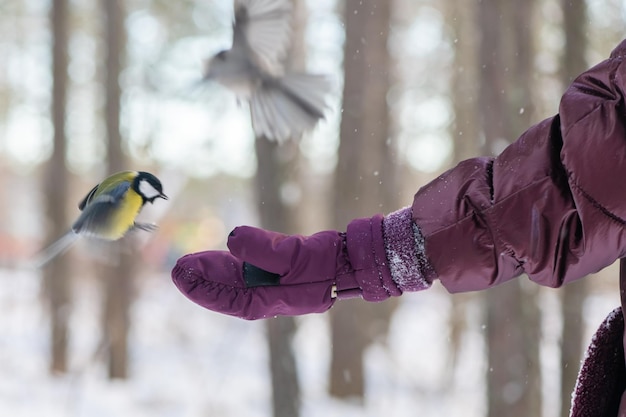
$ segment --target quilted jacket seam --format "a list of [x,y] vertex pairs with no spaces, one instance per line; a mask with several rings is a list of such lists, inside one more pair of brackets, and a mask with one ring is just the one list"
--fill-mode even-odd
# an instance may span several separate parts
[[614,221],[623,226],[626,226],[626,220],[615,214],[595,199],[584,189],[580,185],[576,183],[572,183],[572,186],[576,188],[584,198],[590,202],[592,206],[602,213],[604,215],[613,221]]
[[[586,119],[600,108],[606,105],[614,106],[615,101],[618,101],[620,98],[618,94],[607,95],[601,94],[596,90],[574,84],[570,88],[580,92],[583,94],[589,95],[603,100],[601,101],[584,115],[568,126],[566,131],[563,132],[563,138],[567,135],[571,129]],[[623,57],[621,55],[609,58],[609,61],[618,61],[618,63],[610,74],[610,80],[612,84],[615,84],[614,79],[619,67],[622,65]]]

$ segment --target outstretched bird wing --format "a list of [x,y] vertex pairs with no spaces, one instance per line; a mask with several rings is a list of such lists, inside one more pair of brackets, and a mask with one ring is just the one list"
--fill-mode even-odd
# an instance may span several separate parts
[[98,185],[94,186],[92,190],[81,200],[78,206],[78,207],[82,212],[84,209],[89,203],[96,193],[100,185],[99,183]]
[[284,71],[284,60],[290,45],[291,25],[291,15],[292,5],[290,0],[235,0],[235,18],[233,30],[233,52],[240,51],[249,51],[253,58],[254,63],[267,73],[273,75],[281,75]]
[[137,173],[134,171],[122,171],[117,173],[110,176],[92,188],[87,194],[80,202],[78,206],[81,211],[85,210],[85,207],[92,203],[92,200],[99,196],[100,192],[106,192],[111,188],[116,186],[118,182],[125,181],[131,182]]
[[[73,233],[82,234],[88,236],[99,237],[107,239],[118,238],[113,236],[102,235],[110,226],[114,216],[125,195],[130,188],[131,183],[127,181],[122,181],[104,194],[98,195],[94,198],[89,198],[95,195],[93,189],[85,199],[87,203],[83,205],[81,214],[72,227]],[[111,233],[116,234],[117,230],[110,230]],[[134,216],[137,213],[130,213]]]
[[80,203],[79,208],[83,211],[69,231],[38,254],[30,265],[35,268],[41,268],[53,259],[68,250],[71,246],[82,235],[100,237],[105,237],[100,235],[113,219],[113,216],[116,210],[130,186],[130,182],[124,181],[105,194],[97,196],[97,191],[99,186],[94,187]]

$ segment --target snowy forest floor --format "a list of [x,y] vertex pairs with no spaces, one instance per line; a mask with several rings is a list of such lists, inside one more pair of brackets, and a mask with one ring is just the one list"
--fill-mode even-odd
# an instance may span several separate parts
[[[99,286],[92,281],[78,282],[74,290],[75,302],[71,309],[70,373],[52,377],[48,372],[49,342],[46,309],[41,297],[40,278],[34,274],[3,270],[0,274],[0,415],[61,417],[232,417],[271,417],[268,359],[264,322],[248,322],[206,311],[185,299],[165,275],[145,278],[138,285],[138,295],[132,309],[129,380],[112,380],[107,379],[104,352],[100,347]],[[420,416],[480,416],[484,414],[484,357],[478,301],[469,310],[468,323],[455,369],[450,369],[447,323],[452,298],[438,287],[422,293],[404,296],[392,322],[388,339],[369,348],[364,358],[367,383],[365,404],[335,401],[327,393],[327,378],[330,355],[328,316],[323,314],[298,318],[299,328],[295,341],[302,394],[302,417],[414,416],[418,409]],[[554,328],[559,328],[558,320],[545,320],[542,354],[545,393],[557,389],[559,368]],[[588,303],[590,333],[615,306],[605,298],[592,297]],[[554,292],[547,292],[542,299],[542,308],[554,311],[558,306]],[[545,415],[555,415],[554,398],[544,404]]]

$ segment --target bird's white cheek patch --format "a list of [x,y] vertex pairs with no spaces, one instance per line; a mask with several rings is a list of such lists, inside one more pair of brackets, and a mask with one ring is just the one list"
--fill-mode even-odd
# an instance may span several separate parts
[[141,180],[139,183],[139,190],[142,195],[146,197],[144,198],[150,199],[159,196],[160,194],[149,182],[145,180]]

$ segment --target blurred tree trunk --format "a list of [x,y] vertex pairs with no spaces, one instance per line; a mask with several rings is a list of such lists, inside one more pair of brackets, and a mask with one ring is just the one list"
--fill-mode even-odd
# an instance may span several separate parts
[[[344,80],[343,103],[338,161],[335,175],[334,200],[334,226],[343,231],[352,219],[387,212],[398,208],[397,166],[390,132],[389,113],[386,97],[390,86],[391,59],[387,48],[392,2],[385,0],[362,1],[358,0],[347,0],[345,4],[344,17],[346,36],[344,48]],[[331,311],[332,348],[330,394],[340,398],[354,397],[363,401],[364,388],[363,354],[366,348],[375,338],[386,335],[389,321],[397,303],[394,299],[375,305],[358,300],[337,302]]]
[[452,75],[452,104],[454,112],[454,120],[450,129],[451,136],[454,140],[453,165],[461,161],[474,157],[478,154],[480,145],[479,140],[480,130],[477,105],[478,97],[478,44],[477,33],[478,29],[474,23],[476,10],[471,3],[448,0],[445,5],[446,21],[450,23],[450,28],[454,42],[454,69]]
[[[573,392],[583,353],[582,342],[584,329],[583,310],[583,305],[587,292],[587,284],[585,278],[564,286],[561,292],[561,308],[563,320],[563,328],[561,338],[561,367],[562,372],[561,385],[561,416],[565,417],[569,416],[572,392]],[[565,47],[561,63],[561,78],[564,89],[572,82],[573,78],[586,69],[585,53],[587,49],[587,14],[585,0],[562,0],[562,5],[564,21]]]
[[[298,143],[299,137],[280,145],[263,137],[257,137],[255,143],[257,162],[256,184],[257,196],[257,205],[262,227],[285,233],[293,233],[295,228],[295,214],[280,195],[285,184],[289,183],[295,175],[299,152]],[[297,329],[294,317],[278,317],[266,321],[270,360],[270,372],[272,381],[272,404],[274,417],[297,417],[300,413],[300,391],[295,353],[292,347],[292,341]],[[304,30],[306,26],[306,9],[303,0],[295,0],[294,4],[293,19],[293,31],[288,60],[288,66],[299,71],[304,69],[306,58],[304,38]]]
[[[290,214],[288,209],[281,199],[281,188],[293,170],[294,154],[297,149],[297,144],[291,141],[281,145],[268,140],[264,137],[258,137],[255,142],[256,153],[258,164],[256,177],[257,205],[262,227],[272,230],[287,233],[291,230]],[[296,331],[296,325],[293,317],[279,317],[266,320],[270,360],[270,369],[272,381],[272,394],[273,416],[278,417],[295,417],[299,415],[300,401],[300,394],[295,357],[292,347],[292,341]]]
[[[128,336],[130,325],[130,318],[129,314],[133,296],[133,285],[135,272],[133,265],[132,254],[125,251],[120,251],[118,262],[103,266],[102,270],[104,285],[103,329],[105,345],[108,349],[108,373],[110,378],[128,378]],[[105,90],[106,98],[105,107],[107,150],[108,154],[107,165],[107,175],[125,169],[126,165],[125,156],[122,149],[122,139],[120,131],[121,88],[119,80],[125,53],[125,34],[123,0],[102,0],[102,9],[105,20]]]
[[[50,15],[53,42],[52,49],[52,66],[53,84],[51,112],[54,131],[53,140],[54,146],[52,156],[47,166],[44,187],[46,194],[46,207],[50,224],[49,241],[57,239],[65,233],[70,222],[65,209],[69,194],[68,190],[69,176],[65,163],[66,145],[65,125],[67,88],[68,80],[67,72],[68,60],[68,30],[69,16],[67,0],[53,0]],[[68,323],[70,306],[70,259],[66,256],[60,256],[53,260],[44,270],[44,290],[49,302],[49,313],[51,328],[51,352],[50,371],[55,372],[67,372]]]
[[[470,2],[460,2],[453,0],[447,0],[443,6],[453,42],[454,48],[454,59],[451,83],[451,91],[454,120],[450,126],[450,134],[454,141],[452,165],[456,165],[460,161],[476,156],[479,152],[480,127],[478,121],[478,50],[477,28],[475,22],[475,6]],[[470,303],[481,295],[473,293],[452,294],[453,299],[449,322],[450,336],[450,358],[447,377],[450,381],[454,376],[458,357],[462,347],[461,338],[467,327],[466,319]]]
[[[483,155],[498,153],[505,144],[518,137],[530,124],[532,96],[530,98],[532,65],[532,15],[533,1],[509,2],[502,0],[481,0],[478,4],[478,26],[481,32],[480,55],[480,111],[485,139]],[[492,289],[486,293],[488,364],[487,372],[488,396],[488,415],[495,417],[507,416],[516,417],[541,415],[541,385],[539,355],[540,331],[540,314],[536,301],[536,286],[525,285],[521,278]]]

